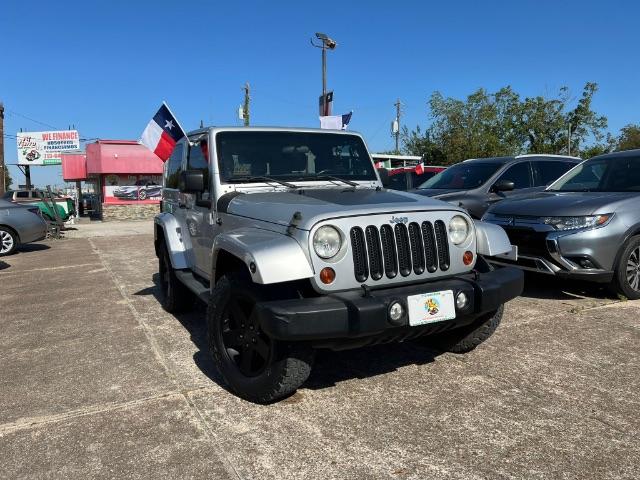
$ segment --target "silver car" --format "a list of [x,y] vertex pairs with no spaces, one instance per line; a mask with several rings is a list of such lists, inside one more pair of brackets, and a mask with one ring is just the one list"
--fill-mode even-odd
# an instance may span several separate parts
[[[578,165],[540,193],[501,202],[488,211],[482,220],[503,226],[512,243],[518,246],[518,259],[516,263],[521,268],[563,277],[609,283],[614,291],[631,299],[640,299],[640,149],[594,157]],[[500,259],[501,264],[515,263]]]
[[22,244],[37,241],[43,239],[46,235],[47,225],[40,213],[38,207],[30,207],[9,202],[0,199],[0,256],[5,256],[12,253]]

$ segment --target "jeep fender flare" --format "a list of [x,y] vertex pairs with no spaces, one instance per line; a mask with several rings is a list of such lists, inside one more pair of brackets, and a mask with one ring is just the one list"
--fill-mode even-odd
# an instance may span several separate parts
[[512,248],[511,243],[505,231],[500,226],[480,221],[474,220],[477,239],[477,254],[491,257],[492,256],[507,254],[511,252]]
[[246,267],[252,278],[253,282],[260,284],[272,284],[304,279],[312,277],[314,272],[306,256],[297,241],[292,237],[279,233],[256,228],[241,228],[215,236],[212,255],[213,270],[211,279],[216,279],[215,269],[220,252],[224,251],[239,259]]
[[162,213],[155,216],[154,240],[156,245],[156,252],[159,256],[158,247],[159,237],[158,230],[162,231],[164,242],[167,248],[172,267],[175,269],[184,269],[188,268],[186,249],[184,242],[184,236],[180,226],[175,217],[168,213]]

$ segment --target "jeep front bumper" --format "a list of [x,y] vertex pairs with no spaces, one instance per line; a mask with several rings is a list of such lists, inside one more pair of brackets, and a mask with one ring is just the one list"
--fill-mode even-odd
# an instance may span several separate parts
[[[258,303],[256,310],[262,328],[271,338],[288,341],[311,341],[316,347],[345,348],[386,341],[400,340],[442,331],[469,324],[484,314],[495,311],[503,304],[521,294],[524,282],[523,272],[517,268],[507,267],[484,273],[460,275],[452,278],[386,289],[352,291],[311,298],[263,302]],[[406,301],[408,296],[452,289],[455,297],[463,291],[469,299],[468,304],[461,310],[456,307],[456,319],[414,327],[409,326]],[[389,316],[389,306],[396,301],[403,303],[405,315],[394,323]]]

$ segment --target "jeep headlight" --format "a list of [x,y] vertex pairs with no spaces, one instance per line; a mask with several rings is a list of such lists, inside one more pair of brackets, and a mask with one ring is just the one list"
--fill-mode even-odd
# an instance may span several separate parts
[[454,245],[459,245],[465,242],[469,236],[470,230],[469,224],[465,218],[459,215],[456,215],[450,220],[448,228],[449,238]]
[[593,228],[604,225],[612,216],[612,214],[606,214],[604,215],[583,216],[561,217],[547,217],[543,218],[543,223],[550,225],[557,230],[569,230]]
[[328,259],[334,257],[340,250],[342,243],[341,235],[335,227],[326,225],[317,229],[313,237],[313,246],[316,254],[323,259]]

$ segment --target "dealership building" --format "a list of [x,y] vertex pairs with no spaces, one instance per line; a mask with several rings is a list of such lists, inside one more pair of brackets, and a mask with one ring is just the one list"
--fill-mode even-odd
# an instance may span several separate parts
[[103,221],[150,218],[159,212],[159,204],[161,197],[163,162],[147,148],[136,141],[128,140],[98,140],[87,145],[85,154],[62,154],[63,177],[65,181],[91,183],[97,195],[95,211]]

